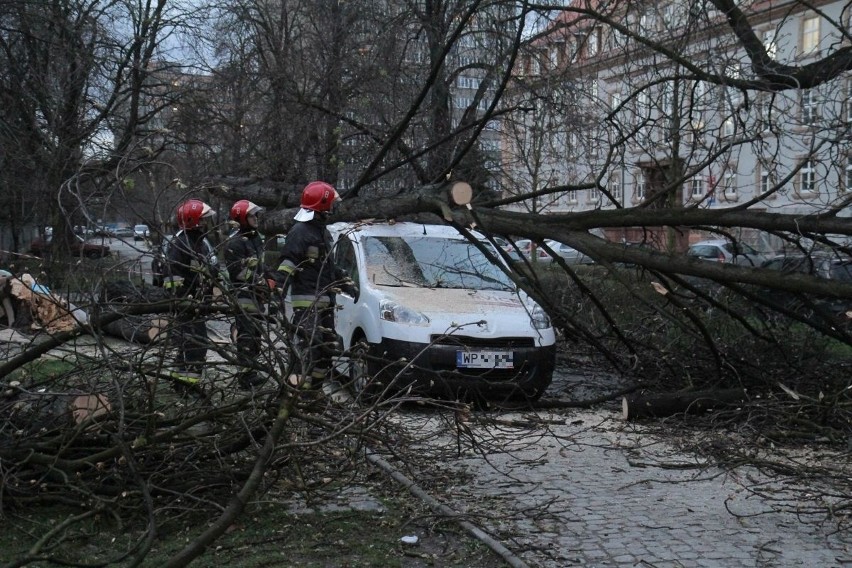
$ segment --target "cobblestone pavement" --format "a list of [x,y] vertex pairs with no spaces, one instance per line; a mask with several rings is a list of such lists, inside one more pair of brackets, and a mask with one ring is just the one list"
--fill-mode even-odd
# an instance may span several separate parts
[[500,415],[497,425],[509,451],[475,454],[447,463],[448,469],[465,472],[466,482],[447,489],[443,498],[495,536],[531,567],[589,566],[720,567],[852,567],[852,528],[829,521],[822,525],[788,511],[779,510],[778,502],[766,495],[787,496],[787,482],[744,467],[725,472],[711,465],[704,467],[699,456],[682,454],[648,428],[624,422],[614,409],[549,413]]

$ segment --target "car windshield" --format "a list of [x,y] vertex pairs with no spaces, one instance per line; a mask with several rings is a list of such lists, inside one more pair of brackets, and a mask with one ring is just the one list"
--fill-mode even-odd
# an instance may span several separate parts
[[367,273],[370,282],[378,285],[481,290],[515,290],[512,282],[497,266],[493,264],[472,244],[462,240],[436,237],[390,237],[367,237],[363,240]]

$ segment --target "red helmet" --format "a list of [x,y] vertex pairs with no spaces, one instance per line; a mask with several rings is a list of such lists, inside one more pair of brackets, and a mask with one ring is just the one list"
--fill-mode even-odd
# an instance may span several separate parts
[[303,190],[300,204],[301,208],[317,212],[325,212],[330,211],[334,201],[339,198],[339,195],[333,186],[325,182],[319,181],[313,181],[306,186]]
[[256,215],[266,210],[264,208],[246,199],[235,202],[230,211],[230,219],[238,223],[240,226],[244,228],[248,226],[247,217],[252,214]]
[[177,224],[180,229],[191,230],[199,227],[203,219],[215,217],[215,213],[210,206],[198,199],[190,199],[179,205],[177,209]]

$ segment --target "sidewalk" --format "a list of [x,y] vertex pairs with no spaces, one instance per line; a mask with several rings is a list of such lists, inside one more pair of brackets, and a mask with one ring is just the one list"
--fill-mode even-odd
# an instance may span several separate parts
[[[700,457],[677,452],[670,444],[637,426],[623,422],[615,412],[595,409],[540,417],[566,423],[546,425],[550,432],[528,428],[501,432],[509,451],[487,455],[487,461],[476,455],[447,464],[450,469],[466,473],[468,483],[451,488],[444,497],[494,535],[532,567],[588,566],[721,567],[831,567],[852,566],[852,528],[848,523],[838,531],[836,518],[819,525],[816,519],[777,509],[795,504],[796,489],[784,479],[768,477],[753,468],[741,467],[727,473],[714,466],[700,467]],[[774,496],[772,500],[751,491],[750,487]],[[514,417],[501,415],[503,422]],[[528,415],[513,418],[528,420]]]

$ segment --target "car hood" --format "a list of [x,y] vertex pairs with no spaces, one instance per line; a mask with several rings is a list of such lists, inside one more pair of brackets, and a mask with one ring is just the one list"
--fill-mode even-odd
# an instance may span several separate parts
[[[530,313],[534,305],[532,301],[512,291],[477,291],[461,289],[441,289],[394,287],[376,287],[379,299],[388,299],[424,314],[429,317],[433,331],[464,325],[464,335],[505,336],[522,336],[539,335],[530,323]],[[483,325],[469,325],[483,320]],[[525,323],[519,326],[520,321]]]

